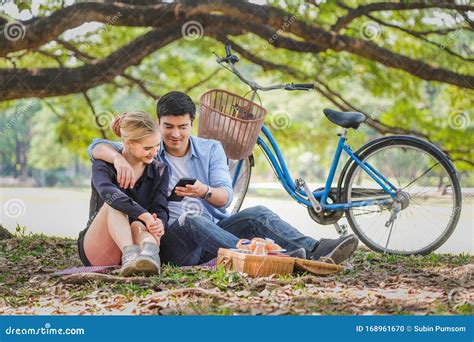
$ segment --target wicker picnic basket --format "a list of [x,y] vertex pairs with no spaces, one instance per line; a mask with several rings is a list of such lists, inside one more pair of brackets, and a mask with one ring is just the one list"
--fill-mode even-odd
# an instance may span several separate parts
[[309,272],[316,275],[328,275],[337,273],[343,270],[344,268],[343,266],[332,263],[327,263],[327,262],[308,260],[296,258],[295,261],[295,268],[300,270]]
[[291,274],[294,269],[295,258],[287,257],[270,256],[266,255],[264,256],[240,253],[232,251],[228,249],[220,248],[218,254],[217,265],[223,265],[226,270],[232,270],[242,272],[247,274],[251,277],[263,277],[275,274]]
[[261,106],[243,97],[236,95],[224,90],[216,89],[207,92],[200,97],[200,110],[198,136],[205,138],[219,140],[222,144],[228,158],[236,160],[242,159],[252,154],[252,152],[265,118],[266,110]]
[[297,258],[272,256],[267,255],[263,256],[249,254],[245,254],[234,251],[228,249],[220,248],[218,254],[217,265],[223,265],[226,270],[232,270],[245,273],[252,277],[264,277],[273,274],[291,274],[296,269],[308,272],[317,275],[328,275],[337,273],[343,270],[343,266],[328,262],[320,261],[316,261]]

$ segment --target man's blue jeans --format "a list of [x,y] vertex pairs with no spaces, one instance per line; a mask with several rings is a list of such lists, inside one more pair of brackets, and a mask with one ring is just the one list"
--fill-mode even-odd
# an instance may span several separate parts
[[314,249],[318,241],[301,233],[294,227],[284,221],[276,214],[264,206],[256,207],[248,208],[220,221],[216,224],[207,218],[200,216],[187,215],[181,225],[177,220],[168,228],[161,240],[160,252],[161,260],[180,266],[195,265],[206,262],[217,256],[218,248],[235,248],[238,241],[242,238],[251,239],[255,237],[268,238],[273,240],[283,248],[290,251],[303,247],[309,253]]

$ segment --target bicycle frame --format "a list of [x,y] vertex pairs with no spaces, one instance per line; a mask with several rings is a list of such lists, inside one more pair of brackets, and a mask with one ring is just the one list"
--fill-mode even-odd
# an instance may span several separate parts
[[[366,161],[362,161],[354,154],[346,143],[347,138],[346,135],[347,129],[341,134],[324,189],[320,191],[314,191],[313,195],[320,203],[323,209],[327,211],[345,210],[356,207],[361,207],[375,204],[384,205],[390,204],[397,198],[396,194],[397,188],[387,179]],[[391,198],[375,200],[356,201],[348,203],[340,203],[332,204],[327,202],[338,164],[343,151],[369,175]],[[270,163],[277,177],[289,195],[299,203],[307,207],[312,207],[312,206],[305,191],[297,187],[290,174],[278,145],[276,141],[267,127],[264,124],[261,129],[262,134],[268,141],[270,145],[267,144],[260,134],[257,140],[257,143]],[[238,164],[234,175],[233,184],[234,186],[240,172],[243,161],[242,159]]]

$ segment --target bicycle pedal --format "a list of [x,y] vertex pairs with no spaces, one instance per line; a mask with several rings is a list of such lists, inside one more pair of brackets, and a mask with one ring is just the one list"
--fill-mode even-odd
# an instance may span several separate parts
[[340,236],[344,236],[348,234],[347,225],[345,224],[340,224],[336,222],[337,223],[334,223],[335,228],[337,232]]

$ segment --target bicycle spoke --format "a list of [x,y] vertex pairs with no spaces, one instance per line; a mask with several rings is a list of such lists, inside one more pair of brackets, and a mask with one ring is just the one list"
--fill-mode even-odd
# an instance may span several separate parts
[[[363,160],[372,166],[394,185],[398,185],[399,193],[409,195],[405,203],[400,196],[401,201],[408,206],[399,212],[394,222],[387,227],[385,225],[391,214],[392,203],[381,205],[371,205],[366,208],[352,208],[348,213],[347,218],[352,228],[365,244],[381,252],[410,254],[422,252],[426,253],[439,246],[454,229],[454,216],[456,221],[459,213],[453,210],[459,197],[455,197],[460,186],[454,183],[456,179],[454,174],[422,143],[400,141],[396,144],[388,144],[368,150]],[[369,175],[356,166],[350,173],[345,184],[347,202],[362,201],[385,201],[388,197],[376,192],[383,191]]]
[[[424,207],[424,205],[412,199],[410,199],[410,203],[416,204],[420,206],[420,207]],[[446,208],[446,206],[440,205],[432,204],[429,206],[440,208]],[[425,208],[424,208],[425,210],[427,209]]]
[[434,165],[424,172],[418,177],[416,178],[403,188],[400,190],[403,190],[407,188],[409,186],[415,182],[419,179],[426,174],[437,165],[439,164],[439,162],[435,164]]

